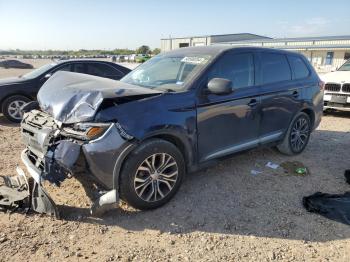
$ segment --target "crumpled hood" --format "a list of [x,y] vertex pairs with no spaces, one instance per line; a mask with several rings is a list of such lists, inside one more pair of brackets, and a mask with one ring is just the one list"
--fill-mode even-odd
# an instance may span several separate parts
[[91,121],[104,99],[111,98],[147,95],[154,95],[161,94],[163,91],[154,90],[132,85],[114,80],[84,74],[59,71],[54,74],[40,89],[37,96],[39,104],[42,110],[50,114],[57,120],[67,124],[87,121]]
[[334,71],[336,72],[331,72],[320,76],[320,77],[324,82],[328,83],[332,82],[333,83],[344,83],[342,82],[350,83],[350,71]]

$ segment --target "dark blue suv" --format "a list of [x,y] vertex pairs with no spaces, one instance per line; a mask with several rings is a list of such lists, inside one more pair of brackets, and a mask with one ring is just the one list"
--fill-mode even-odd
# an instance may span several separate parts
[[21,126],[26,148],[22,154],[22,161],[40,189],[42,178],[58,185],[69,174],[75,174],[83,165],[84,177],[91,177],[104,190],[95,200],[92,210],[97,212],[108,207],[121,199],[137,209],[156,208],[167,202],[177,191],[185,174],[196,170],[225,156],[262,145],[276,146],[283,154],[292,155],[301,153],[308,143],[310,135],[320,122],[323,109],[323,84],[308,61],[300,54],[280,50],[248,47],[212,46],[206,47],[183,48],[156,56],[140,66],[118,81],[68,72],[59,72],[53,75],[38,92],[38,103],[27,104]]

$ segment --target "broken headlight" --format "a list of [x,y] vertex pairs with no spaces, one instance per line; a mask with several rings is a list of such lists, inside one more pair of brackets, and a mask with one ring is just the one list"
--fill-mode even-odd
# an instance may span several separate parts
[[103,135],[106,130],[110,127],[111,123],[78,123],[76,124],[75,124],[71,127],[67,127],[63,128],[63,130],[66,134],[66,135],[74,137],[79,139],[86,140],[92,140],[97,138]]

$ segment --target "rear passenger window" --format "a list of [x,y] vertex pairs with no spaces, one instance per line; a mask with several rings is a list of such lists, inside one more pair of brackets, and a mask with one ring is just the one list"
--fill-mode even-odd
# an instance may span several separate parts
[[92,63],[87,65],[87,74],[103,77],[109,77],[117,75],[119,75],[119,72],[118,72],[110,66],[100,63]]
[[232,81],[233,85],[233,88],[239,88],[246,87],[254,85],[254,64],[253,55],[249,53],[243,54],[226,54],[217,62],[209,73],[208,78],[209,80],[213,78],[224,78]]
[[85,73],[85,64],[81,63],[77,63],[73,65],[73,72],[80,73]]
[[282,54],[268,53],[261,53],[261,71],[262,83],[264,84],[268,84],[287,80],[291,80],[291,74],[290,67],[287,60],[286,56]]
[[308,68],[304,62],[300,57],[292,56],[288,56],[289,59],[291,67],[294,73],[294,77],[295,79],[299,79],[306,78],[310,73]]

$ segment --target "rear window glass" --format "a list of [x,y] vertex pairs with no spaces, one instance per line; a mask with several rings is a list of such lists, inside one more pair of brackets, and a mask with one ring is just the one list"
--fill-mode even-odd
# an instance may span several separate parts
[[291,80],[291,73],[289,65],[286,56],[282,54],[268,53],[261,53],[261,71],[262,83],[265,84],[273,83],[287,80]]
[[295,79],[299,79],[306,78],[309,74],[310,73],[306,65],[303,60],[299,57],[293,56],[289,56],[289,59],[291,67],[294,73],[294,77]]

